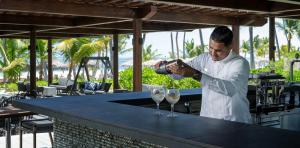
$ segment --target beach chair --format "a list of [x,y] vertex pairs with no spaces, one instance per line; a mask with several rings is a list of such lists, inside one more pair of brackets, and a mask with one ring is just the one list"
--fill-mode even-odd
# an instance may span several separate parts
[[84,82],[83,86],[82,84],[80,85],[81,91],[82,92],[85,94],[103,94],[108,92],[112,84],[113,83],[109,83],[103,82],[105,83],[97,82]]
[[49,85],[49,87],[55,87],[57,90],[57,94],[66,93],[68,93],[71,89],[74,83],[74,81],[66,78],[60,78],[58,83]]

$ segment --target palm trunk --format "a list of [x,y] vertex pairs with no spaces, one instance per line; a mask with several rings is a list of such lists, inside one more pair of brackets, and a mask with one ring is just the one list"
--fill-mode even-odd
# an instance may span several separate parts
[[113,48],[112,50],[113,46],[113,36],[111,36],[109,43],[110,55],[110,59],[109,57],[110,61],[109,59],[110,65],[113,65]]
[[[95,64],[92,74],[93,77],[96,78],[96,74],[98,69],[99,69],[99,65],[100,63],[99,62],[101,61],[97,60],[96,62],[96,66]],[[102,52],[98,51],[97,56],[100,57],[101,57],[101,53]]]
[[204,46],[203,36],[202,31],[203,30],[199,29],[199,33],[200,43],[201,45],[199,46]]
[[275,28],[275,37],[277,49],[276,47],[277,50],[278,56],[279,61],[281,59],[280,50],[279,41],[278,43],[278,38],[277,33]]
[[[4,65],[6,65],[10,64],[10,62],[7,57],[7,53],[6,55],[7,52],[6,39],[3,39],[3,46],[0,46],[1,48],[1,52],[3,56],[4,60]],[[4,71],[2,71],[3,73],[3,82],[6,82],[7,80],[6,75]]]
[[174,45],[173,42],[173,36],[172,31],[170,35],[171,39],[171,50],[172,48],[171,53],[171,58],[174,59],[175,59]]
[[144,47],[144,45],[146,37],[146,33],[143,33],[142,38],[142,47]]
[[[73,79],[75,79],[76,75],[76,65],[74,65],[72,69],[73,73]],[[70,79],[71,79],[71,78],[70,77]]]
[[44,65],[44,61],[45,60],[41,59],[39,67],[39,80],[42,80],[43,78],[43,72],[44,74],[43,69]]
[[[104,66],[103,72],[104,70],[103,75],[103,77],[105,77],[107,73],[107,71],[105,67]],[[107,57],[108,48],[109,47],[105,46],[105,51]]]
[[175,36],[176,40],[176,49],[177,55],[177,59],[179,59],[179,52],[178,39],[178,32],[176,32],[176,38]]
[[69,68],[67,78],[70,79],[71,79],[71,77],[73,66],[73,62],[70,61],[69,66]]
[[48,80],[48,76],[47,65],[44,59],[43,63],[44,61],[43,65],[44,64],[43,68],[44,72],[44,80]]
[[288,39],[288,53],[290,53],[291,49],[291,39]]
[[250,38],[249,39],[250,47],[249,45],[250,49],[250,65],[251,69],[255,69],[255,65],[254,54],[253,39],[253,27],[249,27],[249,32]]
[[183,41],[183,59],[187,58],[186,57],[186,52],[185,49],[186,51],[185,44],[185,40],[186,32],[184,32]]

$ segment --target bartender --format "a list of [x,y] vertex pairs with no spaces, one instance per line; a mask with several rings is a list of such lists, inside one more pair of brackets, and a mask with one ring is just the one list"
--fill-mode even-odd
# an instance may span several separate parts
[[[227,27],[225,26],[215,27],[210,37],[209,46],[209,53],[205,53],[198,56],[188,63],[187,64],[198,71],[190,70],[190,68],[180,65],[175,62],[167,65],[167,69],[173,73],[185,77],[197,77],[201,79],[202,89],[202,102],[200,116],[227,120],[246,123],[252,123],[249,108],[249,103],[246,97],[248,87],[249,65],[248,61],[231,50],[232,46],[233,32]],[[160,64],[159,62],[156,66]]]

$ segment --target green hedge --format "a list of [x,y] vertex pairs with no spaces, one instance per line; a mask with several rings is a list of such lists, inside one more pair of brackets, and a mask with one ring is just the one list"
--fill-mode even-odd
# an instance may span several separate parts
[[[162,85],[167,86],[165,87],[169,88],[173,87],[173,83],[174,83],[174,87],[179,89],[198,88],[200,87],[200,82],[197,81],[191,78],[186,78],[179,80],[174,80],[168,76],[166,75],[164,75],[156,74],[154,70],[150,68],[143,68],[142,73],[142,82],[143,84]],[[133,69],[132,67],[120,72],[120,76],[119,83],[121,88],[129,90],[132,90],[133,88],[132,81],[133,83]]]
[[[279,74],[285,77],[286,79],[286,81],[290,81],[290,71],[289,73],[290,65],[290,61],[292,60],[288,60],[284,61],[283,59],[280,60],[275,62],[271,62],[270,64],[265,67],[257,69],[254,69],[250,71],[250,73],[255,74],[263,72],[269,72],[273,70],[276,74]],[[300,70],[295,69],[295,66],[294,68],[293,74],[294,78],[294,81],[300,81]]]

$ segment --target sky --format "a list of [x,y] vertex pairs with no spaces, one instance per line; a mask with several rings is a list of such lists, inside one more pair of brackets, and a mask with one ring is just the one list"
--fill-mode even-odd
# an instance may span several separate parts
[[[152,47],[152,50],[157,50],[157,52],[162,55],[158,58],[164,59],[165,57],[169,57],[169,53],[171,50],[171,45],[170,32],[158,32],[154,33],[148,33],[146,34],[146,38],[144,46],[150,45],[151,43]],[[258,27],[254,27],[253,30],[253,37],[257,35],[261,37],[268,37],[269,35],[269,25],[267,22],[264,26]],[[199,34],[199,30],[197,29],[189,33],[188,31],[186,34],[186,41],[189,40],[194,39],[195,44],[198,45],[200,44]],[[248,40],[249,38],[249,27],[244,26],[240,26],[240,47],[241,45],[243,40]],[[287,44],[287,41],[283,31],[282,31],[276,27],[276,29],[280,46],[284,44]],[[202,29],[203,36],[204,40],[204,44],[208,45],[210,35],[213,29],[214,28],[208,28],[206,29]],[[180,32],[178,38],[179,47],[182,51],[183,45],[182,47],[183,39],[183,32]],[[295,35],[292,39],[292,46],[294,46],[298,47],[300,44],[299,39]],[[124,54],[119,57],[128,59],[132,58],[132,52],[130,53]],[[126,48],[132,48],[132,37],[131,35],[131,39],[129,39],[127,43]],[[175,47],[175,32],[173,32],[174,44]],[[278,22],[282,22],[281,18],[274,21]]]

